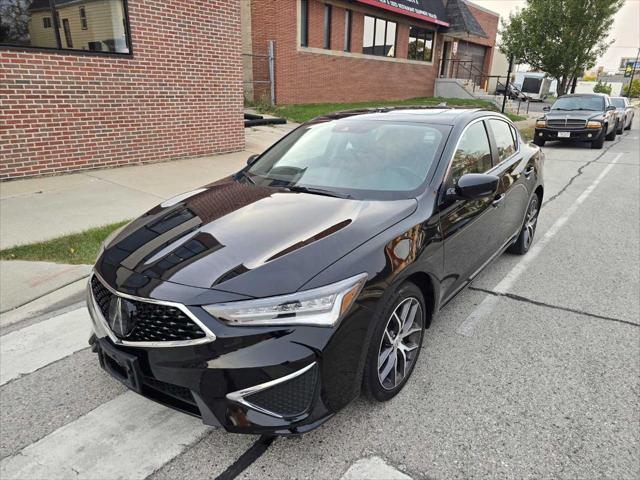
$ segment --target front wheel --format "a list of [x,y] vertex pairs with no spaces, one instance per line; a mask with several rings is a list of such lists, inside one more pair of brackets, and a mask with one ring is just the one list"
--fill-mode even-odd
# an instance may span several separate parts
[[390,400],[403,388],[413,371],[418,359],[422,344],[427,316],[427,311],[424,298],[419,288],[411,282],[405,282],[397,288],[384,304],[380,306],[376,317],[374,331],[369,347],[364,373],[363,383],[364,389],[369,396],[380,402]]
[[541,147],[545,145],[545,140],[541,138],[537,137],[536,136],[533,140],[533,143],[536,145]]
[[526,254],[529,250],[532,244],[536,229],[539,212],[539,199],[536,193],[534,194],[529,203],[524,224],[518,237],[514,243],[510,246],[508,250],[510,253],[522,255]]
[[624,119],[618,124],[617,133],[619,135],[623,134],[624,128],[625,122],[626,124],[626,119],[622,118]]
[[598,139],[591,142],[591,148],[594,149],[602,149],[604,145],[604,134],[602,134]]
[[611,141],[612,141],[616,138],[617,130],[617,122],[616,124],[610,133],[605,136],[606,140]]
[[630,130],[632,128],[633,120],[633,116],[631,120],[632,121],[630,121],[628,126],[625,127],[625,130]]

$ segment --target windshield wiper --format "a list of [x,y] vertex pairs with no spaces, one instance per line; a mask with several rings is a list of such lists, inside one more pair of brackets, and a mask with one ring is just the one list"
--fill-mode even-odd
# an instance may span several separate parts
[[574,110],[581,111],[601,111],[596,109],[584,108],[581,107]]
[[318,188],[299,185],[289,185],[282,187],[292,192],[307,193],[347,199],[352,199],[353,197],[348,194],[339,193],[334,191]]
[[255,185],[255,182],[246,171],[242,170],[243,171],[238,172],[238,176],[245,178],[249,182],[254,185]]

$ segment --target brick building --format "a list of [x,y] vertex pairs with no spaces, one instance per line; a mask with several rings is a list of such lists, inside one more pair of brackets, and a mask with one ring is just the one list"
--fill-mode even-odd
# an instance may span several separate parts
[[239,0],[0,0],[0,179],[25,177],[44,174],[206,155],[241,150],[243,145],[241,36]]
[[246,52],[244,66],[245,95],[254,100],[270,96],[268,64],[262,56],[267,55],[269,40],[274,46],[275,101],[280,104],[338,102],[391,99],[432,96],[436,78],[472,78],[484,84],[491,68],[499,15],[465,0],[243,0],[243,44]]

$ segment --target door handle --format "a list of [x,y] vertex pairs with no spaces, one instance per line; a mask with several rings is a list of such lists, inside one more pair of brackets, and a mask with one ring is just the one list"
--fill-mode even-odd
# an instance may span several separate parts
[[492,206],[496,207],[500,205],[500,203],[504,200],[505,196],[505,194],[504,193],[495,197],[493,201],[492,202]]
[[525,168],[524,174],[526,178],[528,178],[534,173],[535,169],[535,167],[531,166],[526,169]]

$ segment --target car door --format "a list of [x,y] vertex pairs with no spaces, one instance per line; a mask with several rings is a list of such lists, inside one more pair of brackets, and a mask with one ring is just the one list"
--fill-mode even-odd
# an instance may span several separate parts
[[[441,281],[442,289],[441,295],[444,304],[473,277],[490,259],[499,248],[504,239],[500,229],[501,220],[504,214],[504,197],[497,191],[497,195],[477,200],[452,199],[443,195],[439,206],[440,222],[443,237],[444,253],[444,267]],[[471,122],[463,131],[448,167],[443,186],[445,191],[453,187],[461,176],[468,173],[487,173],[493,169],[493,155],[487,127],[482,118]]]
[[525,211],[528,205],[529,193],[535,183],[535,172],[533,162],[529,166],[524,158],[517,133],[514,128],[505,120],[495,117],[487,120],[489,134],[493,149],[494,157],[498,160],[490,172],[500,178],[499,195],[504,196],[501,214],[501,220],[497,225],[497,231],[502,239],[502,243],[497,248],[502,248],[520,231]]

